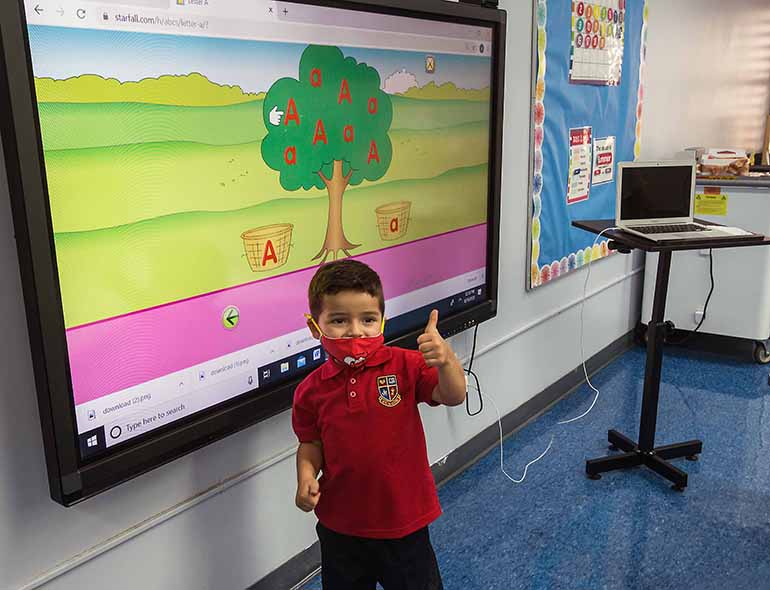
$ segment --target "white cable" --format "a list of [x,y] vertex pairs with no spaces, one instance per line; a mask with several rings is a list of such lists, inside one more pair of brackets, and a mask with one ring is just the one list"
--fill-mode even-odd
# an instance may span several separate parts
[[[595,393],[595,397],[588,410],[579,416],[566,420],[558,422],[559,425],[570,423],[579,420],[584,417],[592,410],[598,399],[599,395],[599,390],[594,387],[589,378],[585,362],[584,345],[584,323],[583,319],[585,302],[587,294],[587,289],[593,257],[588,262],[586,278],[584,284],[583,294],[580,304],[580,347],[581,361],[586,382]],[[512,482],[518,484],[522,483],[525,479],[529,467],[543,458],[552,447],[554,440],[553,434],[547,447],[538,457],[526,464],[522,477],[519,479],[514,478],[505,471],[504,460],[502,418],[500,411],[496,403],[492,397],[484,395],[481,390],[474,387],[478,392],[480,396],[491,402],[495,409],[498,417],[498,424],[500,439],[500,468],[503,474]],[[597,235],[592,246],[592,252],[598,241],[603,234],[609,231],[619,229],[616,227],[611,227],[603,230]],[[466,374],[466,391],[468,388],[468,380]]]
[[[580,348],[581,362],[586,382],[595,393],[593,401],[588,409],[582,414],[576,417],[558,422],[559,425],[567,424],[581,419],[587,415],[593,408],[597,401],[599,396],[599,390],[593,386],[588,375],[585,361],[584,344],[584,310],[588,284],[590,276],[591,266],[593,259],[593,255],[588,263],[587,272],[584,284],[583,295],[580,306],[580,326],[579,330],[580,338]],[[620,229],[616,227],[611,227],[603,230],[596,236],[592,248],[592,252],[600,237],[608,231]]]
[[495,408],[498,418],[498,423],[500,438],[500,468],[504,475],[512,482],[518,484],[522,483],[526,477],[528,468],[533,464],[543,458],[548,452],[550,450],[554,440],[554,436],[552,436],[547,448],[535,459],[529,462],[525,467],[521,479],[515,479],[505,471],[504,465],[503,444],[503,432],[501,420],[502,420],[500,411],[493,398],[484,394],[479,390],[477,390],[481,396],[490,401]]

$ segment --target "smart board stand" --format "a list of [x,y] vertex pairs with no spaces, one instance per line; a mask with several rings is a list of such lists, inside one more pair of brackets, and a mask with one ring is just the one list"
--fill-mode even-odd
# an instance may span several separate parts
[[[770,245],[770,239],[758,234],[752,239],[733,239],[728,238],[681,240],[677,242],[660,244],[621,230],[606,230],[614,226],[614,220],[594,220],[590,221],[572,221],[573,226],[595,234],[603,232],[610,239],[609,248],[627,254],[633,249],[659,253],[652,314],[647,333],[647,353],[638,443],[614,429],[608,431],[609,449],[624,451],[619,454],[586,461],[586,475],[592,479],[600,479],[603,472],[640,466],[647,467],[673,483],[673,490],[684,491],[688,481],[688,474],[671,464],[669,460],[684,457],[694,461],[702,451],[702,441],[694,440],[657,447],[654,446],[663,355],[664,338],[667,331],[673,328],[673,324],[664,321],[665,306],[668,286],[672,252],[676,250],[712,249],[743,246]],[[696,220],[704,225],[709,222]]]

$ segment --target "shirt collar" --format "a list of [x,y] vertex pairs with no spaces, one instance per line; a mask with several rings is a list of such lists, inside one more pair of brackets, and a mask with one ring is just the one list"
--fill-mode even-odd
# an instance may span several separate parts
[[[376,350],[365,362],[364,367],[370,367],[379,366],[391,360],[392,356],[392,349],[388,346],[383,346]],[[328,360],[321,366],[321,378],[325,380],[330,379],[336,376],[345,369],[350,368],[329,356]]]

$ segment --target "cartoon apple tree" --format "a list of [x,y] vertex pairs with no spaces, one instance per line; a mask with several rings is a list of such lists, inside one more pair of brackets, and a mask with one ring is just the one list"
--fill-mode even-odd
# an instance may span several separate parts
[[343,195],[348,186],[380,179],[387,171],[392,159],[392,146],[388,133],[392,120],[393,110],[390,98],[380,87],[380,76],[376,69],[343,54],[338,47],[310,45],[304,51],[299,62],[299,79],[281,78],[273,84],[264,100],[263,115],[268,132],[262,143],[262,157],[269,167],[280,172],[280,184],[288,191],[327,188],[329,202],[326,234],[323,246],[313,260],[321,259],[322,264],[330,254],[336,259],[340,251],[350,257],[350,250],[360,245],[349,242],[343,229]]

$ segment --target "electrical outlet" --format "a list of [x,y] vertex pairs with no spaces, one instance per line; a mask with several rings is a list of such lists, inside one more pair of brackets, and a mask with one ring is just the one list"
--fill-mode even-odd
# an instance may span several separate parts
[[702,310],[698,310],[694,312],[694,321],[696,325],[700,323],[703,317],[703,312]]

